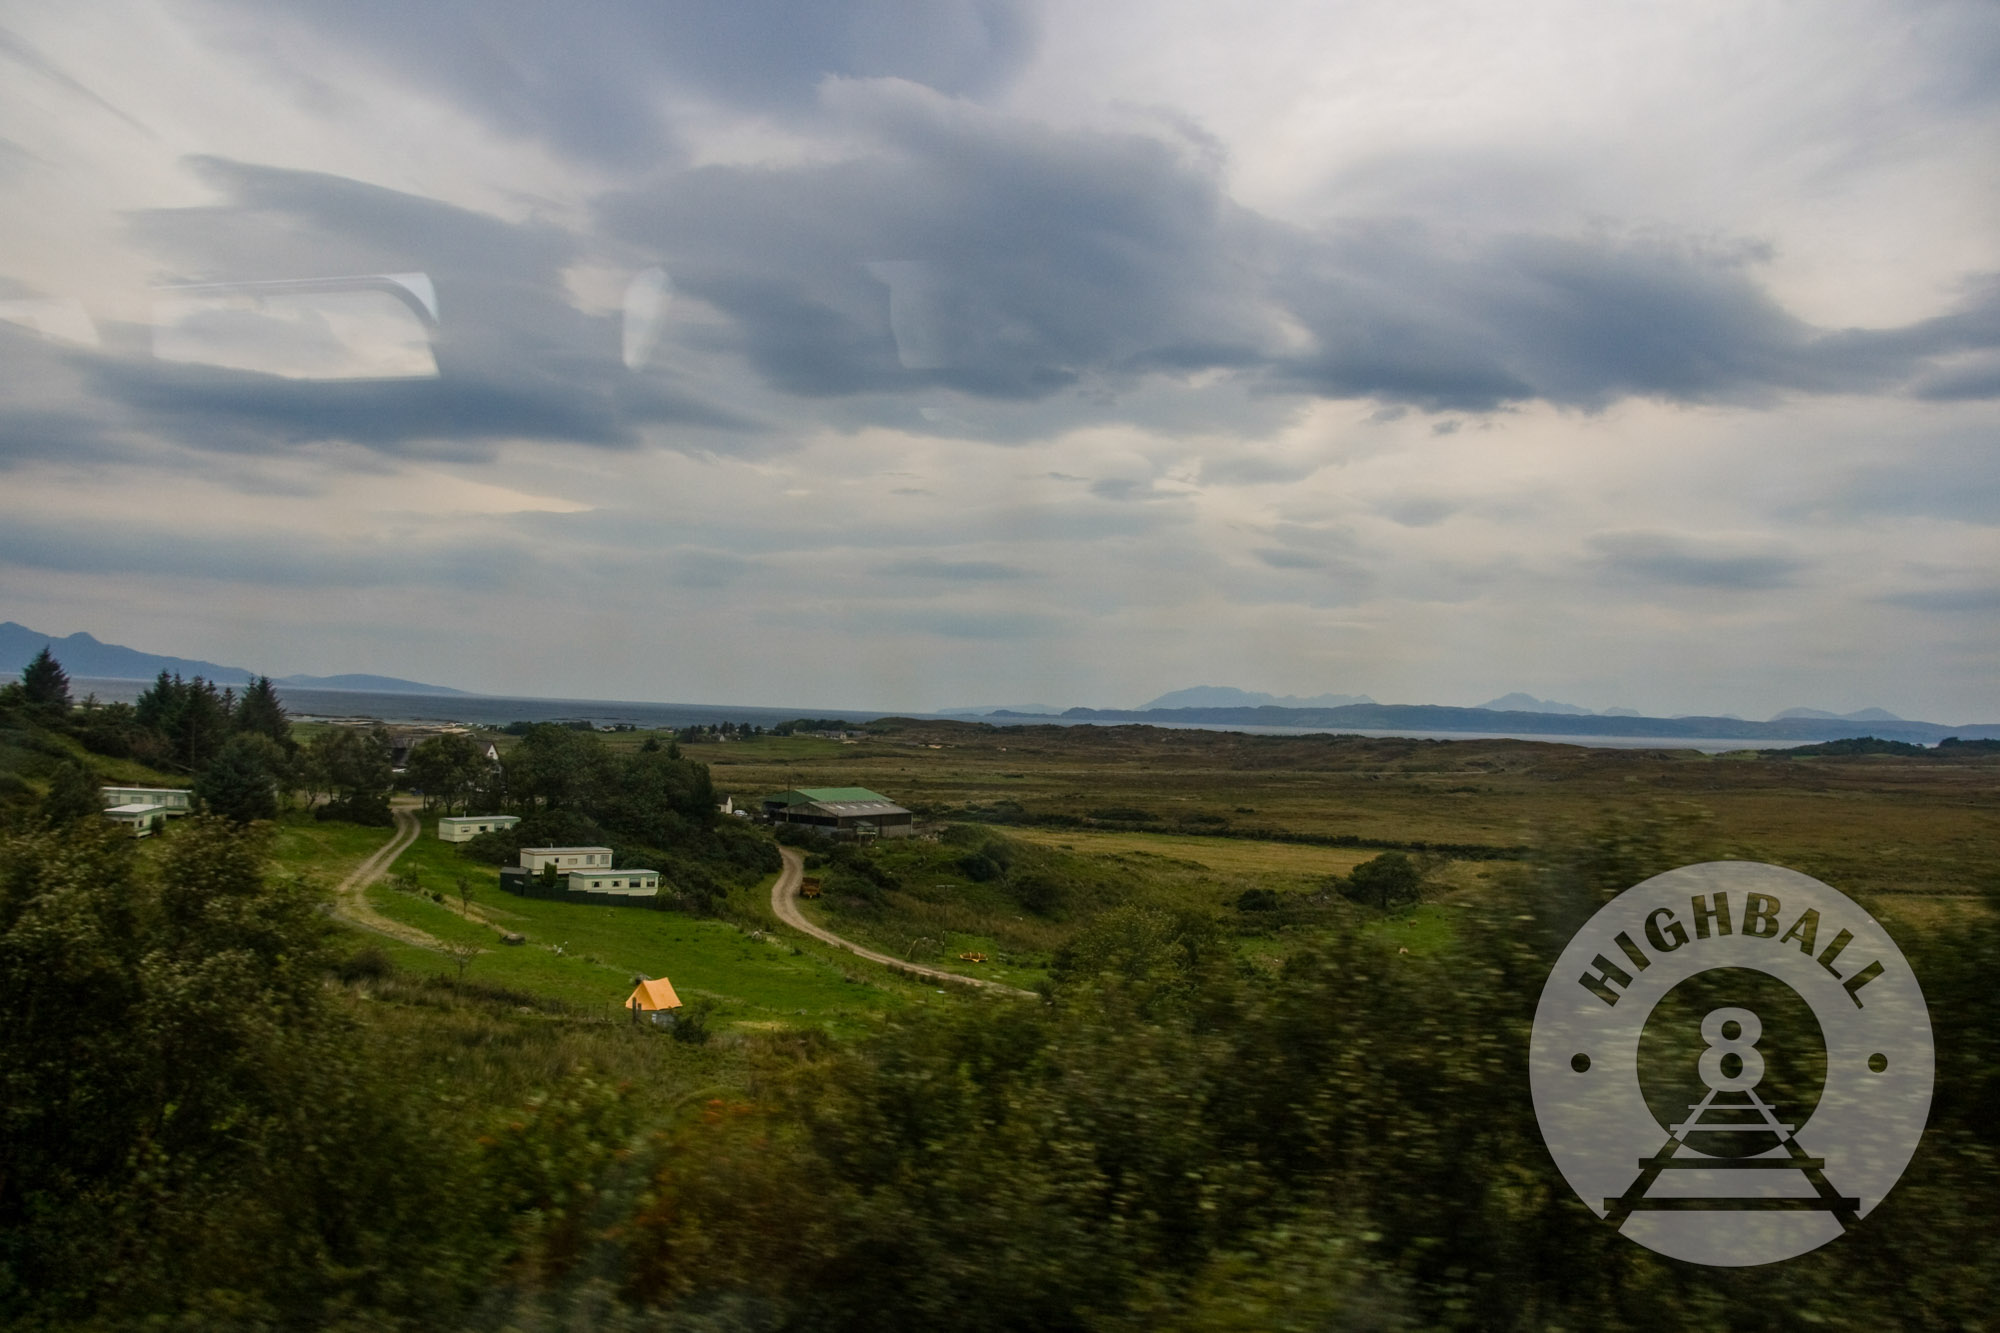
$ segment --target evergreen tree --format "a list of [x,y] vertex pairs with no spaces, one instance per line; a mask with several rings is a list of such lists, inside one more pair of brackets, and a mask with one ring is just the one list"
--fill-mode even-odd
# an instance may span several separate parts
[[239,825],[276,816],[276,778],[266,753],[274,747],[266,736],[239,734],[230,738],[196,779],[193,789],[195,798],[205,810]]
[[67,675],[46,644],[23,671],[21,679],[27,703],[55,712],[65,713],[70,709],[71,699]]
[[237,731],[265,736],[288,751],[296,748],[290,733],[290,720],[269,676],[257,676],[246,688],[235,708],[233,723]]

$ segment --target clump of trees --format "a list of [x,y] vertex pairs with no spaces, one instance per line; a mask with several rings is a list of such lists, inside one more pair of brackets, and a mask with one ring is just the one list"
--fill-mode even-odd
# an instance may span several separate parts
[[1384,911],[1418,903],[1426,876],[1426,868],[1403,852],[1390,851],[1357,865],[1339,885],[1341,893],[1349,899]]
[[[240,692],[205,679],[162,672],[133,704],[102,704],[93,696],[74,702],[63,667],[45,647],[15,681],[0,689],[0,730],[16,729],[28,749],[48,755],[26,767],[52,784],[39,803],[39,819],[49,825],[80,817],[100,811],[98,775],[53,737],[70,737],[93,755],[132,760],[189,778],[199,807],[240,825],[274,817],[288,793],[301,793],[321,817],[387,825],[392,778],[387,733],[381,729],[327,728],[302,748],[292,735],[291,720],[270,678],[259,675]],[[0,804],[33,803],[16,773],[0,783]]]
[[463,731],[430,736],[412,746],[405,765],[405,782],[422,793],[426,812],[449,814],[471,810],[473,803],[496,789],[494,765],[487,757],[487,746]]
[[261,842],[218,817],[188,819],[157,865],[136,856],[132,842],[92,822],[0,841],[0,1322],[12,1327],[68,1327],[89,1316],[108,1328],[158,1320],[171,1327],[315,1325],[340,1306],[438,1314],[463,1302],[486,1257],[451,1194],[468,1181],[435,1127],[366,1060],[352,1024],[327,992],[333,932],[306,886],[265,878]]
[[540,724],[531,728],[508,753],[479,796],[493,807],[523,816],[515,828],[477,836],[461,849],[466,856],[492,864],[512,863],[521,847],[544,845],[609,845],[621,864],[656,867],[683,904],[696,911],[715,910],[732,885],[752,882],[780,867],[777,851],[767,838],[738,821],[721,818],[708,766],[684,757],[674,742],[662,747],[654,737],[634,751],[616,752],[594,733],[555,724]]

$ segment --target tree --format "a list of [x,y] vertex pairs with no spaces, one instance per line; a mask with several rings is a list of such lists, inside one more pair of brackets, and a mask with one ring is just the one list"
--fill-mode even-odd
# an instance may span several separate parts
[[68,677],[46,644],[22,672],[21,682],[28,703],[52,712],[67,713],[71,703]]
[[236,731],[265,736],[289,752],[297,747],[291,736],[289,718],[269,676],[257,676],[246,688],[236,706],[233,722]]
[[1424,876],[1421,868],[1403,853],[1391,851],[1355,867],[1342,887],[1343,894],[1352,900],[1369,904],[1383,910],[1417,901]]
[[350,727],[330,727],[316,734],[306,748],[305,769],[310,790],[330,794],[332,802],[318,812],[319,817],[345,819],[381,826],[391,822],[387,800],[393,780],[388,733],[378,725],[365,731]]
[[180,676],[162,671],[151,687],[141,694],[134,707],[135,720],[152,738],[151,753],[140,756],[193,773],[201,771],[211,761],[230,732],[235,702],[233,691],[220,689],[200,676],[184,682]]
[[427,809],[442,808],[447,813],[462,807],[487,773],[484,748],[468,734],[454,732],[429,737],[412,747],[406,766],[406,778],[411,786],[424,792]]
[[519,808],[593,810],[617,786],[617,776],[611,754],[594,734],[554,724],[536,724],[509,754],[505,762],[508,791]]
[[202,808],[239,826],[276,816],[276,777],[270,760],[277,746],[265,735],[240,733],[230,738],[194,782],[193,793]]
[[72,759],[59,766],[54,772],[50,789],[41,802],[41,813],[46,824],[52,828],[97,817],[104,808],[97,776],[86,764]]

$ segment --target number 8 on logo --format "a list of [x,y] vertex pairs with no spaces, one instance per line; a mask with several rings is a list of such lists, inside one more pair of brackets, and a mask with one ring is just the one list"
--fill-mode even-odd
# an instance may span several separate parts
[[1724,1007],[1713,1010],[1703,1019],[1700,1031],[1707,1045],[1698,1062],[1698,1071],[1703,1084],[1718,1092],[1746,1092],[1756,1087],[1765,1075],[1765,1061],[1755,1045],[1762,1035],[1762,1023],[1754,1012],[1741,1007]]

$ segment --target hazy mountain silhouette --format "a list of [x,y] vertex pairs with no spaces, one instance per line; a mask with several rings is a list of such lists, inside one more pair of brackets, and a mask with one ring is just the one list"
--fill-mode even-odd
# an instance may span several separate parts
[[[71,677],[148,680],[165,671],[186,677],[201,676],[220,685],[244,685],[261,673],[202,660],[148,653],[120,645],[103,643],[85,631],[65,636],[44,635],[12,621],[0,622],[0,673],[17,674],[46,645]],[[301,687],[366,692],[462,694],[466,691],[391,677],[365,674],[326,676],[295,675],[273,678],[278,683]]]

